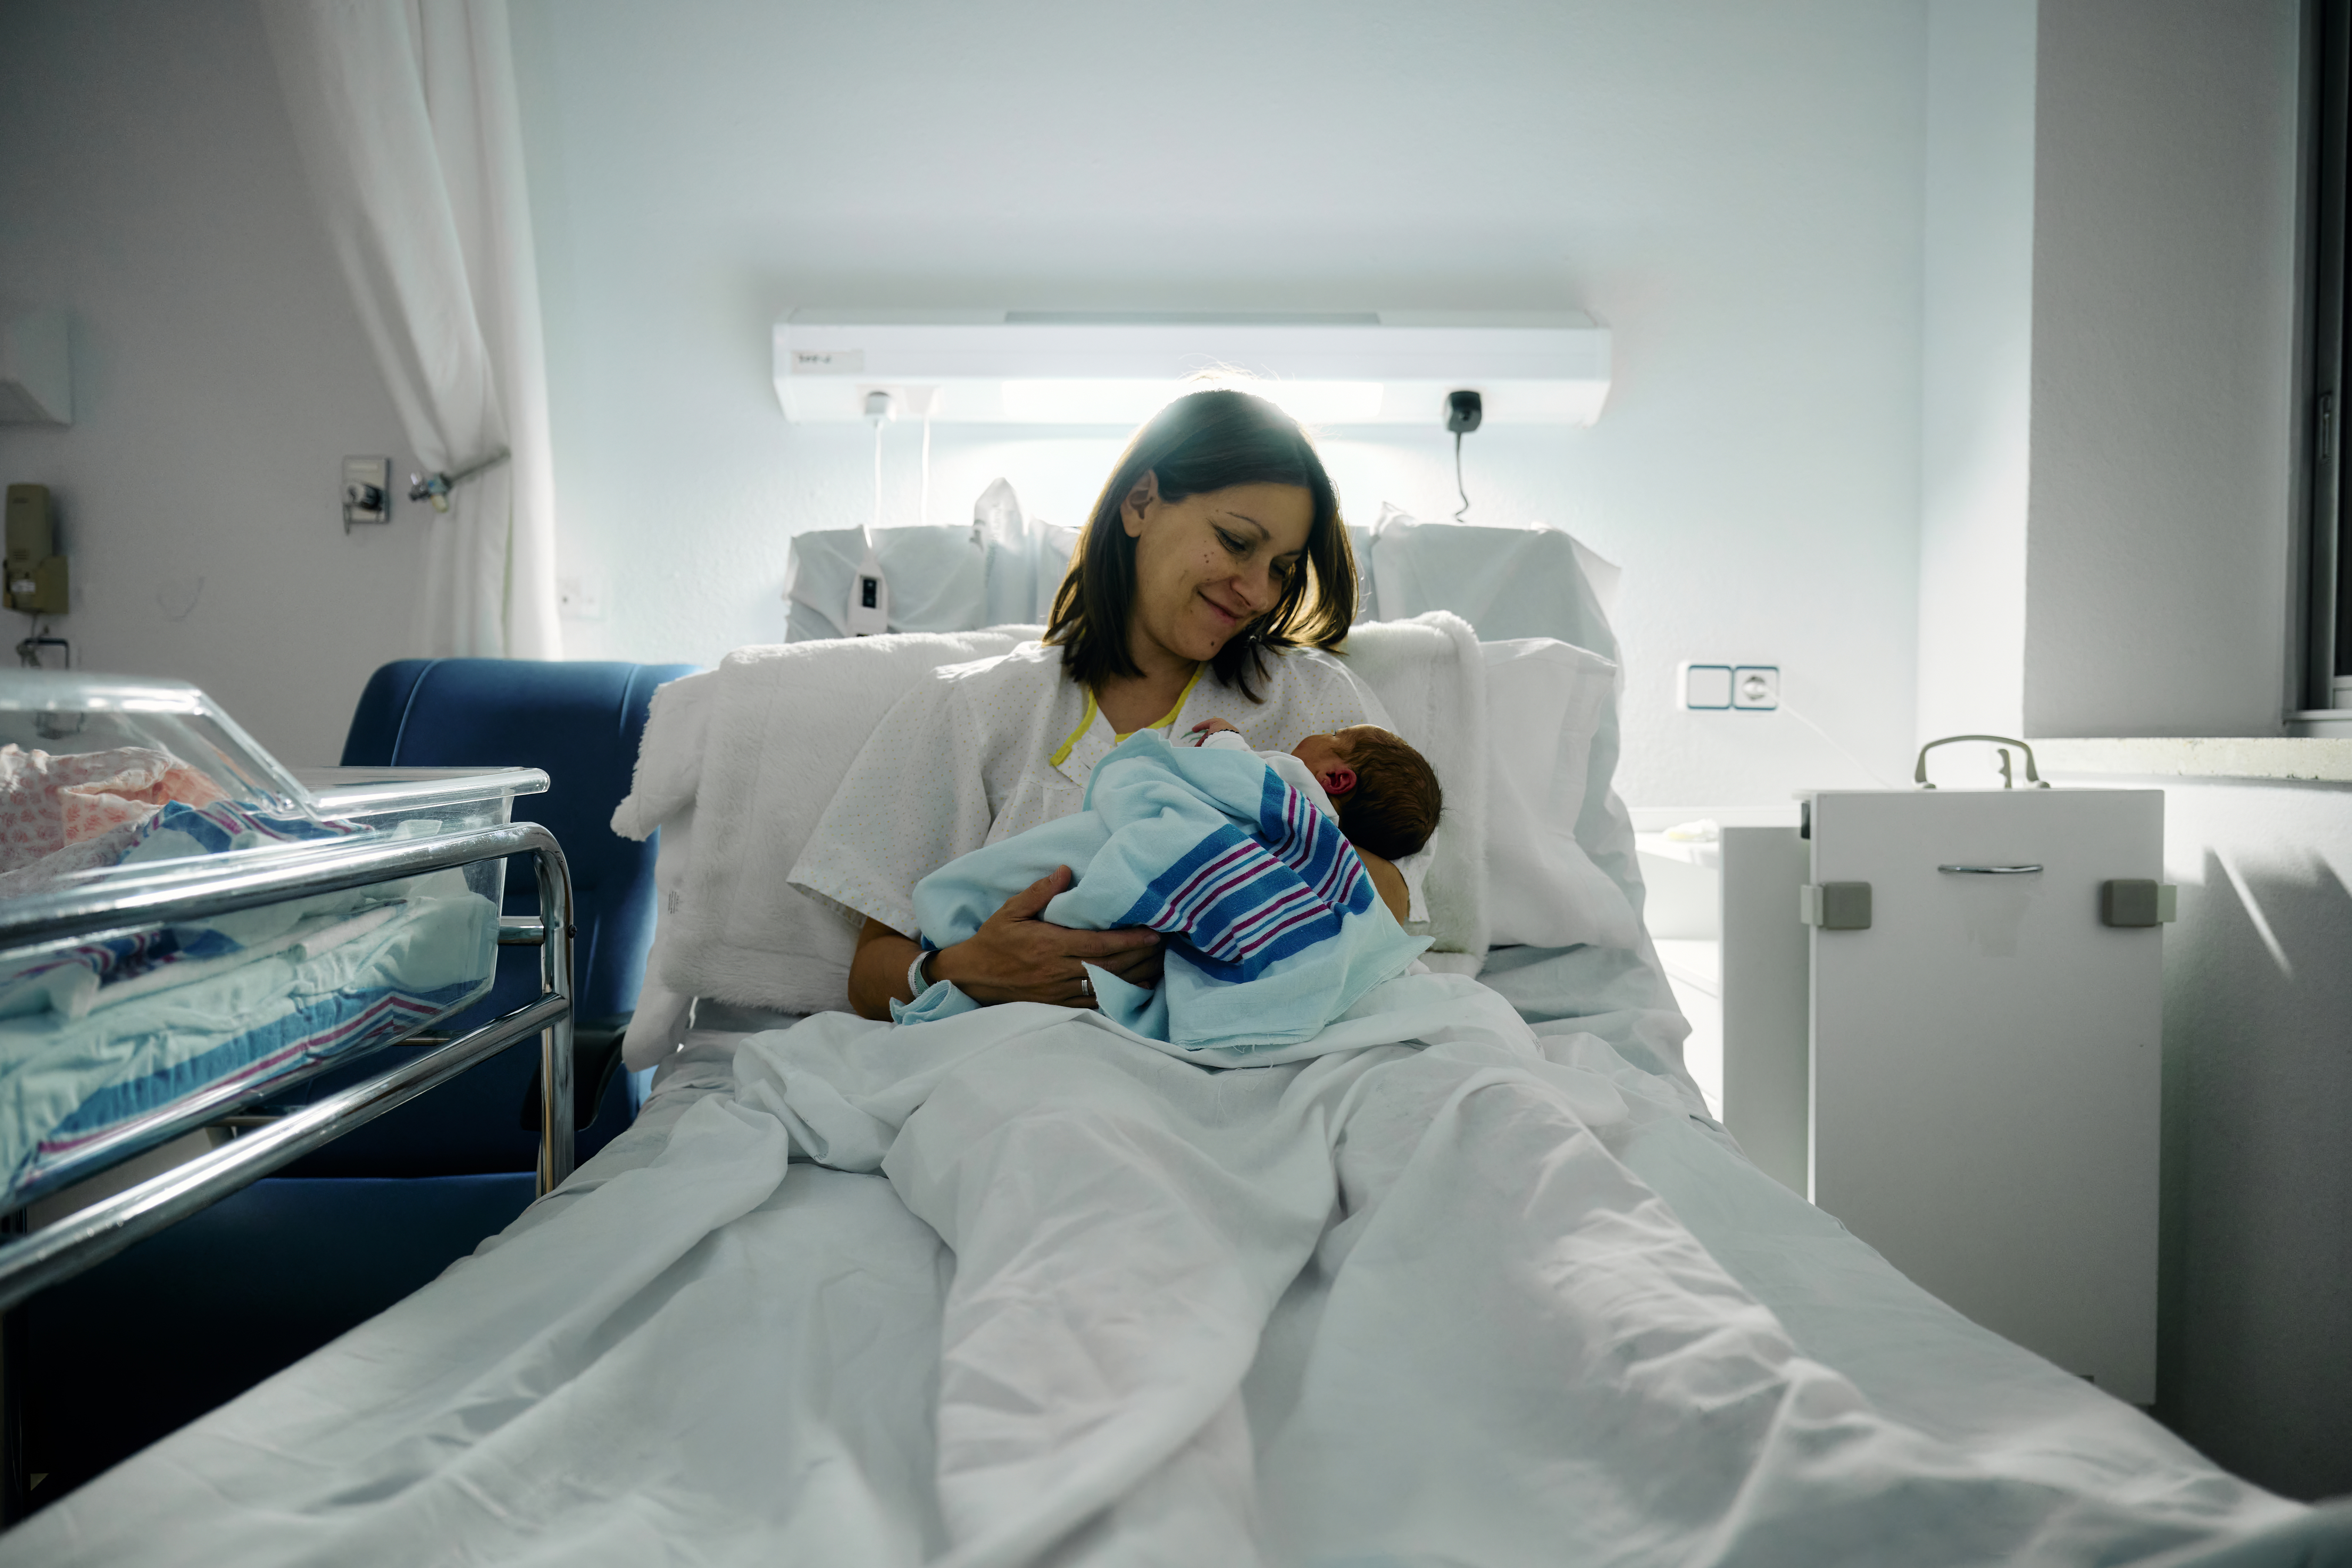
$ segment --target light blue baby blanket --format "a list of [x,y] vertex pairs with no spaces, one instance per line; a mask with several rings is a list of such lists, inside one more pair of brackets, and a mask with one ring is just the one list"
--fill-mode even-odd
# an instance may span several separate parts
[[[1189,1051],[1241,1056],[1311,1039],[1376,986],[1401,974],[1430,943],[1399,925],[1339,829],[1258,758],[1244,751],[1171,747],[1157,731],[1140,731],[1120,745],[1093,769],[1081,810],[964,855],[924,878],[914,890],[914,905],[926,944],[940,948],[969,938],[1013,894],[1066,864],[1077,880],[1045,908],[1045,920],[1079,929],[1149,926],[1166,935],[1163,982],[1150,990],[1088,966],[1104,1015],[1138,1033]],[[951,1016],[977,1005],[944,980],[892,1013],[903,1024]]]

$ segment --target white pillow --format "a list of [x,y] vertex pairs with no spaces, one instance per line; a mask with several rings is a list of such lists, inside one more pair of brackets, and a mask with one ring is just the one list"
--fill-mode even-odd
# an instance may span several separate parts
[[1550,638],[1482,643],[1488,717],[1487,905],[1492,945],[1634,946],[1639,927],[1624,891],[1594,863],[1575,834],[1588,792],[1588,776],[1595,733],[1615,695],[1616,665],[1594,653]]
[[[889,705],[928,668],[1004,651],[1035,628],[740,650],[716,670],[666,685],[655,696],[631,796],[614,815],[614,831],[638,840],[664,828],[655,874],[660,911],[645,988],[625,1052],[633,1070],[653,1063],[683,1035],[688,998],[698,995],[800,1012],[840,1006],[856,924],[790,886],[784,876],[853,756]],[[1596,731],[1614,697],[1615,665],[1593,653],[1544,637],[1483,644],[1469,662],[1470,628],[1448,614],[1360,627],[1349,648],[1351,669],[1458,791],[1437,837],[1425,894],[1444,952],[1429,960],[1476,962],[1490,945],[1633,946],[1637,929],[1626,895],[1589,857],[1576,837]],[[1460,745],[1465,699],[1486,710],[1485,758]]]
[[632,1070],[650,1064],[682,1035],[688,998],[699,997],[802,1014],[842,1007],[857,919],[789,885],[788,873],[863,743],[897,699],[931,669],[1003,653],[1036,634],[1034,626],[947,633],[907,633],[740,649],[713,671],[663,686],[653,700],[629,797],[615,810],[614,831],[638,841],[664,828],[654,874],[659,904],[645,992],[624,1050]]

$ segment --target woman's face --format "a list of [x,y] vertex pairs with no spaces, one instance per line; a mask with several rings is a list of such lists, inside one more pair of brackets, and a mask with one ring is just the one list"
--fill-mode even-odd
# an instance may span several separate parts
[[1302,563],[1313,519],[1313,497],[1303,486],[1269,483],[1238,485],[1171,502],[1160,498],[1155,476],[1148,471],[1122,506],[1122,521],[1135,546],[1135,594],[1129,630],[1129,651],[1147,674],[1175,662],[1203,663],[1276,603]]

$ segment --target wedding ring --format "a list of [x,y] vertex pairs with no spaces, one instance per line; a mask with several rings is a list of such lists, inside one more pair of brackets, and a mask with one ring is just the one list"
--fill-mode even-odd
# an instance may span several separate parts
[[1081,977],[1079,984],[1081,995],[1090,997],[1094,995],[1094,989],[1090,977]]

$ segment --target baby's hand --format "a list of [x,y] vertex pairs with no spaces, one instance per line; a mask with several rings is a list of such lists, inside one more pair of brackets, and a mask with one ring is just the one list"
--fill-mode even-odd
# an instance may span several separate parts
[[1207,735],[1222,732],[1238,732],[1236,726],[1219,718],[1210,718],[1196,724],[1188,733],[1192,737],[1187,743],[1199,746]]

